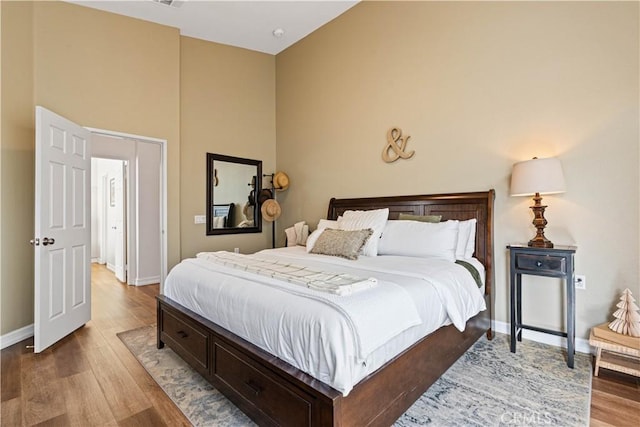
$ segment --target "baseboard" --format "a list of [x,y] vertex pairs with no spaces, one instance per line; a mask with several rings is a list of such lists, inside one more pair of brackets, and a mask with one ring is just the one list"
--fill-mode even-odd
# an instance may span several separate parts
[[8,333],[4,335],[0,336],[0,349],[3,349],[33,336],[34,334],[34,326],[35,325],[31,324],[26,326]]
[[[567,348],[566,338],[550,334],[547,334],[535,331],[527,330],[522,330],[522,338],[558,347]],[[594,353],[593,352],[588,340],[580,338],[575,338],[575,348],[576,352],[588,354]],[[495,321],[495,332],[502,333],[509,335],[510,333],[510,324],[505,322]]]
[[95,257],[96,258],[91,258],[91,263],[99,263],[99,258]]
[[112,272],[116,273],[115,272],[115,265],[112,264],[107,262],[106,264],[106,268]]
[[137,286],[141,286],[153,284],[159,284],[160,280],[160,276],[152,276],[150,277],[146,277],[134,279],[133,284],[133,285]]

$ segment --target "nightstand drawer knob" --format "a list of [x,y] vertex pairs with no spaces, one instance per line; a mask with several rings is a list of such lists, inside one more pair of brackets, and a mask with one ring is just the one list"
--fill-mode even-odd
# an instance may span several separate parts
[[541,267],[542,266],[542,262],[540,261],[536,261],[536,265],[537,267]]

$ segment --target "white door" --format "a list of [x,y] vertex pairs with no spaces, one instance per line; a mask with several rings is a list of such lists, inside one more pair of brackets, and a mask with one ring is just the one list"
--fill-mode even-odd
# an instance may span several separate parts
[[121,174],[115,181],[115,231],[114,235],[115,257],[115,265],[114,272],[117,279],[122,282],[127,283],[126,270],[126,246],[125,231],[126,195],[126,164],[122,161]]
[[91,316],[90,255],[90,187],[91,171],[90,132],[76,124],[44,108],[36,106],[35,237],[33,241],[35,252],[34,352],[39,353],[90,320]]

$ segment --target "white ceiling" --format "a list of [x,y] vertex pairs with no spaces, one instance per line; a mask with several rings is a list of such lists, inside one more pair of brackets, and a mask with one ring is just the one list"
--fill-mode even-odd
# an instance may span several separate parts
[[[271,54],[276,54],[298,41],[355,5],[360,0],[283,0],[279,1],[267,0],[189,0],[175,1],[171,7],[151,0],[66,0],[73,3],[178,28],[182,35],[239,47]],[[284,35],[279,38],[274,36],[273,31],[279,28],[284,29]]]

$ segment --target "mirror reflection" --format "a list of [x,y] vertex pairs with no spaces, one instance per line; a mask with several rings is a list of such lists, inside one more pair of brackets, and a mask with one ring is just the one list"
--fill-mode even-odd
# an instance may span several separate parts
[[207,153],[207,235],[261,232],[261,223],[260,210],[256,206],[256,196],[260,191],[260,185],[262,173],[262,161],[235,157],[211,153]]

